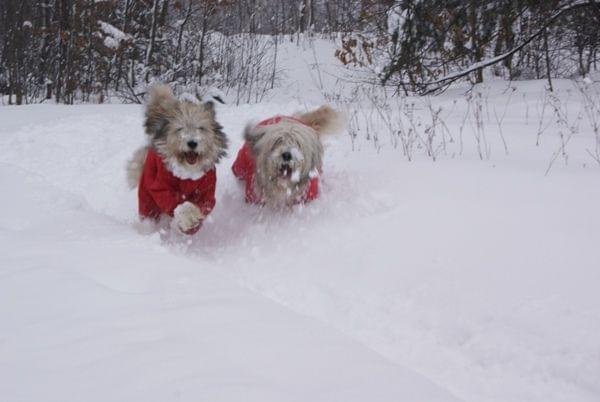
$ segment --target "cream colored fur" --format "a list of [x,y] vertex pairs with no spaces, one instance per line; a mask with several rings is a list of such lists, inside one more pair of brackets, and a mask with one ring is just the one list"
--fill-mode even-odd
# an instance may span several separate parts
[[[296,114],[295,117],[307,124],[303,124],[289,119],[283,119],[278,123],[265,126],[248,125],[245,132],[245,138],[249,143],[256,162],[256,173],[253,187],[257,197],[271,207],[289,206],[300,201],[304,195],[311,178],[316,177],[322,169],[323,147],[320,140],[320,134],[340,132],[344,126],[344,118],[340,113],[327,106],[323,106],[315,110],[305,113]],[[285,152],[291,156],[289,160],[282,159]]]
[[346,120],[343,114],[327,105],[323,105],[317,109],[304,113],[297,113],[293,116],[295,117],[312,127],[318,134],[337,134],[345,129]]
[[[149,144],[137,150],[132,157],[127,166],[127,179],[130,187],[135,188],[139,183],[143,171],[144,161],[148,148],[153,148],[162,158],[167,168],[177,177],[183,179],[198,179],[215,166],[226,153],[227,141],[221,126],[215,119],[214,105],[210,102],[199,104],[183,101],[178,101],[169,87],[165,85],[156,85],[149,91],[148,102],[146,108],[146,118],[144,124]],[[196,155],[190,164],[189,154]],[[195,148],[188,146],[192,142],[197,144]]]
[[127,179],[129,188],[132,189],[136,188],[139,184],[142,174],[144,166],[145,159],[149,148],[145,146],[140,148],[135,151],[132,157],[127,164]]

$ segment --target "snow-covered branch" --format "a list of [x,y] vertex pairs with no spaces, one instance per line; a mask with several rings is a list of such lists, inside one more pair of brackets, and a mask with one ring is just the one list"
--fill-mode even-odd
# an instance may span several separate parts
[[468,75],[476,71],[498,63],[506,59],[522,49],[545,32],[545,30],[549,27],[560,17],[566,13],[579,8],[599,5],[593,0],[576,0],[567,2],[557,9],[545,22],[541,27],[519,45],[504,53],[495,57],[475,63],[463,70],[449,74],[443,77],[427,83],[417,85],[422,88],[422,94],[426,95],[438,91],[459,79]]

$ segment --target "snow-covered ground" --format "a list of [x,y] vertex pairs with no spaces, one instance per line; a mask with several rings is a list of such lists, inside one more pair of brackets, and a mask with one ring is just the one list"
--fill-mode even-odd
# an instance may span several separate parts
[[[539,146],[535,146],[544,103],[543,82],[512,83],[516,90],[507,104],[507,83],[495,83],[485,88],[481,100],[486,156],[481,161],[476,147],[477,121],[461,88],[432,99],[448,129],[445,148],[438,147],[435,163],[418,144],[409,163],[368,102],[347,106],[357,119],[358,137],[352,141],[347,133],[327,139],[321,199],[291,212],[273,212],[243,203],[243,191],[229,171],[246,122],[320,103],[321,85],[309,61],[317,54],[307,51],[297,64],[310,67],[287,72],[291,78],[305,73],[306,89],[293,80],[276,103],[219,107],[218,116],[231,140],[230,156],[218,166],[217,207],[201,231],[192,238],[153,232],[137,222],[135,193],[126,189],[124,163],[143,140],[141,106],[107,105],[0,107],[0,178],[3,190],[0,199],[0,400],[5,401],[297,401],[343,401],[592,402],[600,399],[600,166],[588,155],[596,143],[586,118],[578,119],[583,103],[569,81],[556,81],[557,97],[568,110],[566,123],[558,121],[547,105]],[[425,135],[429,113],[424,99],[414,99],[415,127]],[[562,155],[560,132],[577,125]],[[506,155],[494,113],[503,115],[502,130],[509,151]],[[544,175],[554,155],[558,155],[548,175]]]
[[[189,245],[180,237],[165,243],[157,234],[147,234],[137,223],[134,193],[124,189],[123,163],[141,137],[139,107],[97,106],[0,108],[0,119],[8,129],[1,132],[0,180],[4,189],[0,202],[0,391],[1,401],[251,401],[363,401],[372,399],[384,401],[455,401],[450,393],[419,374],[390,362],[363,344],[317,320],[299,315],[227,278],[228,266],[216,260],[228,252],[223,248],[244,236],[241,226],[226,241],[217,241],[217,237],[226,236],[218,219],[207,223],[205,233]],[[233,213],[243,213],[232,201],[242,199],[229,188],[229,197],[220,190],[219,197],[229,198]],[[223,183],[232,184],[224,164],[220,169]],[[238,217],[250,225],[252,212]]]

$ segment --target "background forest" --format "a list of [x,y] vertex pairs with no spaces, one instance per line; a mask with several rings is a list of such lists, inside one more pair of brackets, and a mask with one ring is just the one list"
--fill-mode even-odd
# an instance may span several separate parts
[[[101,103],[114,96],[126,102],[141,102],[148,85],[155,81],[169,82],[175,88],[201,96],[210,88],[224,91],[238,102],[257,102],[281,80],[278,64],[278,48],[283,41],[300,43],[315,38],[335,41],[336,55],[348,68],[348,75],[361,82],[394,87],[406,93],[436,92],[455,80],[463,77],[473,82],[484,81],[483,68],[468,68],[493,58],[491,74],[513,80],[584,76],[598,67],[600,4],[594,1],[528,0],[453,1],[449,0],[304,0],[300,1],[282,0],[1,0],[0,7],[0,90],[10,104],[34,103],[51,100],[60,103],[90,102]],[[455,74],[466,70],[468,74]]]

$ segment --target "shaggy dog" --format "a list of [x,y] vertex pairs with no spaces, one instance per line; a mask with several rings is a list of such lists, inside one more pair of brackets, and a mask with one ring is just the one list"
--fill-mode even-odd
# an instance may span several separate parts
[[213,102],[201,104],[177,100],[168,86],[160,85],[151,88],[145,118],[145,131],[148,137],[148,145],[136,151],[127,168],[128,181],[132,189],[138,186],[138,204],[140,216],[157,220],[164,215],[173,216],[173,224],[184,233],[191,234],[196,232],[215,204],[216,173],[215,166],[226,153],[227,141],[220,124],[216,121]]
[[274,207],[288,206],[313,200],[318,196],[318,177],[322,169],[323,147],[319,136],[325,133],[335,133],[344,128],[342,114],[327,106],[323,106],[310,112],[291,116],[277,116],[263,121],[255,125],[247,125],[244,134],[245,144],[240,150],[232,167],[234,175],[246,183],[246,202],[264,204]]

